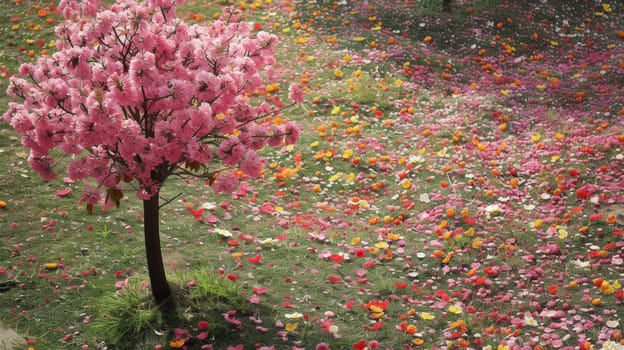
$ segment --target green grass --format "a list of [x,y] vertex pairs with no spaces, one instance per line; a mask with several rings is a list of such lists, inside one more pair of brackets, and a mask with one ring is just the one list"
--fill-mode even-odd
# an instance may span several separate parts
[[122,349],[124,348],[131,349],[146,341],[152,335],[156,338],[160,327],[163,323],[163,316],[158,308],[153,302],[149,291],[144,289],[140,290],[138,286],[132,285],[123,289],[114,295],[107,295],[99,299],[92,308],[98,312],[91,330],[94,336],[102,337],[111,346]]

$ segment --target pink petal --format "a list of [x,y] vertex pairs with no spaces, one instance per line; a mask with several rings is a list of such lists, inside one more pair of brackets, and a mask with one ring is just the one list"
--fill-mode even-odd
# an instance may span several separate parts
[[267,289],[266,287],[254,287],[253,290],[254,293],[257,294],[262,294],[266,293]]
[[70,189],[72,188],[67,187],[67,188],[59,190],[56,191],[56,195],[60,197],[64,197],[70,194],[72,190]]

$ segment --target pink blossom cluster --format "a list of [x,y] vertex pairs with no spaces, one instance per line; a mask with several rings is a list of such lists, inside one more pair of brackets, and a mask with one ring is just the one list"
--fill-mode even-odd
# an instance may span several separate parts
[[[87,186],[84,200],[93,205],[104,197],[97,194],[99,187],[120,192],[122,183],[134,181],[139,198],[148,199],[157,194],[164,180],[172,174],[181,173],[215,177],[214,186],[215,191],[232,192],[238,184],[237,169],[252,177],[258,177],[267,161],[256,152],[266,145],[273,146],[296,142],[300,129],[292,123],[277,125],[266,119],[280,111],[266,102],[254,102],[252,96],[270,79],[277,37],[265,32],[253,32],[250,24],[239,20],[236,12],[226,12],[222,19],[208,24],[188,24],[175,17],[175,0],[119,0],[109,7],[102,7],[99,0],[62,0],[57,8],[65,20],[56,27],[57,49],[55,53],[42,57],[34,64],[23,64],[8,88],[8,95],[21,98],[21,102],[12,102],[3,117],[21,134],[23,145],[31,149],[29,164],[47,180],[55,178],[53,149],[72,156],[66,172],[72,180],[95,179],[97,186]],[[291,86],[289,97],[301,101],[301,89]]]

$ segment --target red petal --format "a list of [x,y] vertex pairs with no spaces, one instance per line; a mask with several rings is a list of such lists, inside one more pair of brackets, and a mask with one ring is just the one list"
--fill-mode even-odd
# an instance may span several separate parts
[[253,264],[257,264],[260,263],[261,259],[262,259],[262,255],[259,254],[254,257],[248,257],[248,261]]
[[70,194],[72,190],[70,189],[72,188],[67,187],[67,188],[59,190],[56,191],[56,195],[60,197],[64,197]]
[[398,289],[403,289],[407,287],[408,284],[405,282],[395,282],[395,287],[400,288]]
[[254,293],[257,294],[262,294],[266,293],[267,289],[266,287],[254,287],[253,290]]
[[376,331],[382,328],[383,324],[380,320],[379,322],[377,322],[373,325],[372,326],[368,326],[367,329],[371,331]]
[[374,260],[370,260],[366,262],[363,265],[364,268],[371,268],[375,266],[376,265],[376,261]]
[[358,350],[364,350],[362,349],[366,348],[366,341],[363,339],[357,343],[353,345],[353,349]]
[[341,280],[341,278],[339,276],[331,275],[329,276],[328,277],[328,278],[331,282],[335,284],[340,282]]

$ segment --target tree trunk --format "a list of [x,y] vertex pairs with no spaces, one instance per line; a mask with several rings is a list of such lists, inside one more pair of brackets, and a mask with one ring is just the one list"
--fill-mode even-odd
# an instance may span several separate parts
[[163,262],[160,243],[159,220],[159,195],[157,192],[152,198],[143,201],[144,209],[144,229],[145,245],[148,269],[151,285],[152,294],[156,302],[160,305],[171,302],[171,290],[166,278]]
[[442,0],[442,11],[445,12],[451,12],[451,4],[452,0]]

